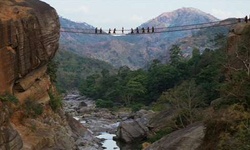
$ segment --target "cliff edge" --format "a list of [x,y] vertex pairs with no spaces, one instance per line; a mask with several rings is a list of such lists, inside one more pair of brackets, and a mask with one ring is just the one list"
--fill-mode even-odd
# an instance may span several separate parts
[[80,123],[76,121],[72,121],[73,118],[65,114],[61,107],[62,104],[50,78],[48,68],[48,64],[53,58],[59,47],[60,27],[59,18],[54,8],[45,3],[38,0],[0,0],[0,149],[3,150],[40,150],[44,149],[49,150],[59,149],[72,150],[79,149],[79,142],[81,147],[94,145],[94,149],[100,149],[99,145],[90,141],[87,146],[85,136],[95,138],[93,135],[89,135],[89,131]]

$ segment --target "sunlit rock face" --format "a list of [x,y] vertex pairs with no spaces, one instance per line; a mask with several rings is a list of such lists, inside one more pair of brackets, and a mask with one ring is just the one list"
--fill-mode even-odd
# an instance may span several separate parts
[[58,44],[60,27],[58,16],[55,10],[46,3],[36,0],[8,0],[0,1],[0,94],[9,93],[14,94],[22,101],[32,95],[37,99],[44,101],[48,100],[46,92],[50,83],[49,78],[46,74],[46,66],[49,60],[53,58],[58,48]]

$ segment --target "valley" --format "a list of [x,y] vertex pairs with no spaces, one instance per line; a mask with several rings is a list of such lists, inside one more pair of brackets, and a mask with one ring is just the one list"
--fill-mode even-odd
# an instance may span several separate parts
[[[108,29],[96,30],[95,24],[91,25],[84,22],[75,22],[58,15],[66,10],[68,14],[75,13],[82,16],[102,15],[106,12],[112,12],[112,19],[121,12],[114,13],[115,7],[109,10],[110,4],[102,8],[96,4],[93,10],[90,6],[93,1],[84,1],[87,5],[81,5],[82,1],[75,1],[60,3],[55,0],[47,3],[39,0],[10,0],[0,2],[0,150],[7,150],[94,150],[113,149],[128,150],[163,150],[167,149],[178,150],[207,150],[216,149],[220,150],[249,149],[250,131],[250,38],[250,21],[248,17],[236,19],[233,15],[229,18],[219,19],[208,13],[192,7],[183,7],[163,13],[146,21],[134,14],[133,19],[137,19],[138,23],[133,29],[137,32],[136,27],[141,33],[143,29],[152,28],[150,33],[119,34],[119,27],[116,33],[107,34]],[[61,4],[68,9],[56,9],[49,5]],[[143,11],[140,6],[136,6],[126,3],[132,12],[134,8]],[[156,4],[145,0],[144,6]],[[144,13],[154,10],[154,7],[148,7]],[[125,23],[114,19],[113,23]],[[107,17],[100,21],[108,22]],[[97,9],[98,15],[93,14]],[[126,27],[126,32],[131,29]],[[121,10],[128,7],[120,7]],[[132,22],[131,18],[125,18]],[[71,32],[77,30],[83,32]],[[76,2],[80,7],[76,7]]]

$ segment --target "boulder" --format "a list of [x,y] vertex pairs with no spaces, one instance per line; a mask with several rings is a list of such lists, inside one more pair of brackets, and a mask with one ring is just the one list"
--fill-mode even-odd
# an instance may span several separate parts
[[73,138],[75,139],[77,146],[81,149],[91,150],[92,149],[99,150],[103,149],[101,147],[101,140],[92,135],[93,134],[78,121],[69,115],[66,115],[67,121],[68,122],[70,127],[73,132]]
[[204,135],[204,127],[202,123],[197,123],[190,125],[183,129],[178,130],[167,135],[162,138],[146,148],[143,150],[194,150],[198,148],[202,142]]
[[137,120],[127,120],[120,123],[117,130],[115,139],[121,141],[125,142],[126,143],[132,143],[138,141],[138,140],[142,140],[146,138],[149,131],[149,129],[142,123],[141,123],[139,119],[135,119]]
[[82,102],[79,103],[79,107],[87,107],[87,104],[86,103],[82,101]]
[[31,85],[26,91],[21,92],[15,91],[13,95],[19,99],[20,104],[24,103],[27,100],[34,100],[39,103],[43,103],[45,104],[49,102],[50,98],[48,93],[51,83],[50,81],[50,77],[47,75],[42,76],[44,77],[40,77],[40,80],[38,80]]
[[167,127],[165,126],[169,126],[173,123],[173,119],[176,115],[175,111],[173,110],[166,110],[168,111],[163,111],[157,114],[155,114],[151,119],[150,117],[149,124],[148,126],[152,128],[155,131],[157,131],[161,129]]

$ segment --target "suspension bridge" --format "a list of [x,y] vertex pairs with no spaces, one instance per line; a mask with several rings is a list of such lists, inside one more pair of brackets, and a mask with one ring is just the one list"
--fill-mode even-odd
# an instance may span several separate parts
[[[123,27],[120,31],[115,28],[111,30],[112,29],[105,29],[99,28],[101,29],[96,28],[88,29],[81,28],[77,28],[61,27],[60,32],[65,33],[87,34],[102,35],[133,35],[152,34],[163,33],[176,32],[192,30],[197,30],[209,28],[213,28],[227,26],[231,26],[241,22],[244,22],[244,18],[241,18],[237,19],[229,19],[221,21],[209,22],[205,23],[193,24],[179,26],[159,27],[138,27],[134,29],[133,28],[129,29],[124,29]],[[246,24],[248,22],[248,18],[247,20],[245,19]]]

